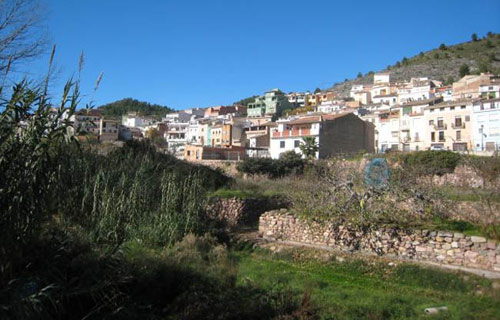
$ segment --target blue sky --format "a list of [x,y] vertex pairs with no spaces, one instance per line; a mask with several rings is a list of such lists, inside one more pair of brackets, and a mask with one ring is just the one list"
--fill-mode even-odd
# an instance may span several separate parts
[[[98,105],[129,97],[182,109],[190,107],[229,104],[242,98],[277,87],[287,92],[313,90],[317,87],[325,88],[361,72],[382,69],[405,56],[411,56],[436,47],[441,43],[452,44],[470,40],[472,32],[482,36],[488,31],[500,32],[500,0],[463,1],[459,0],[425,1],[336,1],[226,0],[197,1],[183,0],[172,1],[86,0],[47,0],[47,23],[51,41],[57,45],[56,61],[60,71],[59,80],[54,83],[53,90],[57,93],[62,82],[77,71],[80,51],[85,51],[85,64],[82,79],[82,91]],[[46,68],[48,57],[43,57],[30,67],[31,73],[42,73]],[[95,79],[102,70],[104,75],[98,92],[92,93]]]

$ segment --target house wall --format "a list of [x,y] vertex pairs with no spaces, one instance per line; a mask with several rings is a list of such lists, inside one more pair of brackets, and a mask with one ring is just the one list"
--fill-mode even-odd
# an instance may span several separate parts
[[[472,149],[472,142],[471,129],[472,125],[470,119],[472,115],[472,103],[465,103],[463,104],[452,104],[448,106],[438,107],[432,108],[424,110],[424,124],[427,129],[427,133],[424,137],[425,148],[429,148],[433,145],[441,145],[448,150],[454,150],[454,143],[465,143],[468,151]],[[455,120],[456,117],[460,117],[464,126],[463,128],[454,128]],[[436,127],[440,118],[442,118],[445,128],[440,129]],[[439,132],[444,132],[444,141],[439,141]],[[433,131],[435,135],[435,140],[430,139]],[[460,131],[460,139],[457,139],[457,131]],[[430,121],[434,121],[434,125],[430,125]]]
[[350,114],[336,119],[324,121],[321,126],[319,141],[319,158],[326,158],[340,154],[345,154],[356,153],[363,150],[366,152],[374,152],[374,126],[371,124],[362,120],[353,114]]
[[99,138],[100,141],[114,141],[118,140],[119,131],[118,122],[116,121],[110,121],[102,119],[101,119],[100,123]]
[[472,118],[472,132],[473,146],[474,150],[479,151],[486,150],[491,151],[500,149],[500,99],[494,99],[494,100],[478,102],[474,103]]

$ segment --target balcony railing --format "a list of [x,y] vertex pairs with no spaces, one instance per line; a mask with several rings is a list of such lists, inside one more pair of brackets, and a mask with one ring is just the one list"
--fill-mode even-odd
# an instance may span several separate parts
[[455,123],[451,123],[453,124],[451,125],[453,129],[465,129],[465,122],[463,122],[459,124]]
[[433,126],[435,130],[445,130],[447,129],[447,125],[445,124],[434,124]]
[[311,130],[309,129],[295,129],[289,130],[291,129],[287,129],[282,131],[281,132],[277,130],[272,132],[272,137],[294,137],[307,136],[311,135]]

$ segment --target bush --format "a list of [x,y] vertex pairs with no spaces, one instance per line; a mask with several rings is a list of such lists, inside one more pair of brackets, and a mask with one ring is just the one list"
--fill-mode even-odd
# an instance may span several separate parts
[[289,151],[282,154],[281,158],[277,160],[268,158],[250,158],[245,160],[237,165],[237,171],[250,175],[264,175],[273,178],[277,178],[294,174],[302,174],[304,169],[305,163],[301,156],[293,151]]
[[403,155],[401,156],[402,164],[404,168],[411,171],[417,175],[421,176],[424,175],[442,175],[453,172],[460,161],[461,157],[459,154],[449,151],[422,151]]

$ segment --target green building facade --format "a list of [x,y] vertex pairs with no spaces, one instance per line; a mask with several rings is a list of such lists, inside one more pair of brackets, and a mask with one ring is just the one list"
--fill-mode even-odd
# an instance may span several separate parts
[[253,117],[272,116],[276,115],[280,116],[284,110],[292,109],[292,104],[288,100],[286,96],[278,89],[274,89],[267,92],[263,95],[255,98],[254,102],[248,104],[247,109],[247,117]]

